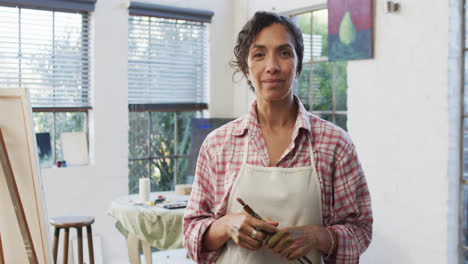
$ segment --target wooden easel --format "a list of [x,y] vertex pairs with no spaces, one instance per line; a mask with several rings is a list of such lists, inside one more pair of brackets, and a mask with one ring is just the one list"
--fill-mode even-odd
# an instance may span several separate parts
[[[0,163],[3,169],[3,172],[5,176],[7,185],[13,205],[14,205],[15,213],[20,229],[26,251],[30,264],[38,264],[37,256],[33,244],[31,235],[24,210],[18,190],[17,186],[11,165],[6,146],[2,132],[0,127]],[[0,254],[1,260],[0,264],[4,264],[2,245],[0,236]]]
[[1,234],[0,235],[0,264],[5,264],[5,262],[3,254],[3,249],[2,245]]

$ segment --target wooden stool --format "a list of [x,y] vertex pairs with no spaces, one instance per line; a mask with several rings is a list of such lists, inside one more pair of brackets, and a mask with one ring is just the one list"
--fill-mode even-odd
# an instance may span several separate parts
[[53,252],[54,263],[57,263],[57,255],[60,231],[62,227],[65,231],[64,243],[63,252],[63,263],[66,264],[68,260],[68,252],[69,228],[77,228],[78,244],[78,253],[79,263],[83,264],[83,256],[82,233],[82,227],[86,226],[87,232],[88,243],[89,257],[90,264],[94,264],[94,257],[93,248],[92,233],[91,224],[94,223],[94,217],[84,216],[64,216],[51,219],[50,224],[55,227],[54,235]]

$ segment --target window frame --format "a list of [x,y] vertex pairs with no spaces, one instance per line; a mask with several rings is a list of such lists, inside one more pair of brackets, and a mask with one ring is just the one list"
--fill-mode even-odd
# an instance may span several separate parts
[[[162,30],[169,33],[175,29],[179,32],[176,36],[175,41],[180,41],[179,31],[188,33],[184,37],[190,36],[184,43],[201,44],[199,48],[200,54],[188,56],[192,63],[196,62],[202,65],[206,65],[206,73],[200,74],[201,78],[187,78],[187,75],[196,73],[186,71],[189,67],[187,62],[177,65],[175,69],[182,79],[193,81],[196,89],[189,89],[196,94],[185,95],[176,99],[171,96],[166,96],[175,88],[182,89],[183,94],[187,92],[186,87],[187,83],[179,84],[175,83],[176,87],[169,87],[163,82],[173,82],[172,75],[164,71],[155,77],[152,71],[149,75],[148,69],[141,69],[142,65],[151,69],[155,66],[150,62],[142,63],[138,67],[130,66],[142,60],[141,55],[137,48],[130,50],[133,46],[129,44],[129,65],[128,69],[129,81],[129,110],[136,109],[145,109],[149,111],[163,111],[185,109],[203,110],[208,108],[207,100],[209,63],[208,47],[209,43],[209,35],[211,19],[214,14],[212,11],[177,7],[130,1],[128,22],[129,26],[128,37],[130,44],[137,38],[141,41],[143,35],[149,41],[146,52],[147,58],[153,56],[154,49],[162,38],[154,34],[154,30]],[[154,82],[150,87],[145,82],[135,84],[132,78],[136,74],[153,76],[147,80]],[[155,50],[170,55],[174,50],[173,43],[164,43]],[[194,33],[200,35],[204,42],[191,41]],[[156,66],[167,62],[166,58],[156,62]],[[146,96],[142,98],[135,96],[136,91]],[[174,39],[174,35],[169,35],[168,40]],[[154,95],[154,91],[158,91],[158,95]],[[200,67],[194,65],[191,69]],[[201,64],[199,60],[206,62]],[[144,26],[148,27],[141,31]],[[142,18],[139,22],[138,16]],[[156,42],[152,43],[155,38]]]
[[[203,113],[201,109],[188,111],[184,109],[172,109],[157,111],[140,111],[132,109],[128,112],[131,113],[141,112],[148,113],[146,120],[148,128],[148,137],[147,135],[148,143],[148,155],[144,157],[133,158],[129,157],[128,160],[129,162],[138,161],[148,161],[149,165],[146,176],[148,178],[151,180],[151,175],[152,173],[151,166],[155,160],[162,159],[174,159],[173,170],[174,174],[172,180],[171,191],[177,183],[178,177],[178,160],[183,159],[190,158],[190,151],[185,154],[178,154],[179,140],[177,133],[178,131],[178,114],[184,112],[194,112],[196,117],[202,115]],[[153,155],[151,150],[152,144],[151,136],[153,132],[152,127],[152,114],[160,112],[169,113],[173,113],[173,117],[175,121],[173,128],[174,129],[173,140],[176,144],[174,145],[173,154],[169,155],[161,156]]]
[[[335,61],[329,62],[327,56],[315,57],[312,54],[313,45],[311,40],[311,56],[310,61],[306,62],[303,61],[303,70],[306,65],[310,66],[309,79],[309,95],[308,99],[309,109],[307,109],[310,113],[315,114],[319,116],[324,115],[332,115],[331,123],[337,124],[336,116],[339,115],[346,117],[346,123],[347,125],[348,111],[349,110],[336,110],[336,94],[337,88],[336,81],[337,62]],[[311,89],[313,85],[313,65],[319,63],[325,63],[331,63],[333,66],[333,75],[332,79],[333,83],[332,88],[332,110],[314,110],[313,108],[314,102],[313,89]],[[308,13],[311,13],[311,19],[310,23],[311,27],[311,37],[313,34],[313,13],[322,10],[327,9],[327,4],[320,4],[309,7],[288,11],[281,13],[282,15],[287,16],[292,19],[293,17]],[[347,109],[347,103],[345,108]],[[304,51],[306,48],[304,46]]]
[[[52,154],[53,160],[52,158],[53,165],[58,163],[56,148],[57,150],[57,137],[58,139],[57,132],[57,119],[56,115],[63,113],[63,114],[70,113],[84,113],[83,130],[82,132],[86,133],[87,137],[89,137],[89,115],[88,110],[92,109],[89,107],[78,108],[79,107],[75,108],[38,108],[40,109],[34,108],[32,109],[33,115],[33,121],[34,119],[34,113],[52,113],[52,121],[51,136],[50,134],[51,140]],[[88,140],[88,150],[89,148],[89,138]],[[40,165],[42,168],[47,166]],[[62,157],[63,159],[63,154]]]
[[[134,167],[130,163],[141,160],[146,161],[146,177],[150,178],[153,173],[152,166],[156,165],[156,160],[169,159],[173,160],[173,171],[171,189],[173,191],[180,177],[178,167],[181,160],[190,158],[190,153],[183,154],[179,154],[180,143],[178,137],[178,116],[182,113],[193,112],[196,117],[202,117],[204,110],[208,109],[207,97],[209,88],[209,81],[208,77],[209,71],[209,55],[202,51],[203,59],[208,63],[205,74],[206,74],[206,79],[203,83],[202,91],[205,95],[203,99],[193,98],[194,102],[172,102],[168,101],[154,102],[148,99],[148,102],[130,101],[130,97],[128,104],[129,115],[133,113],[140,112],[147,113],[146,118],[148,132],[144,135],[145,143],[149,149],[147,155],[143,157],[131,157],[130,149],[132,148],[130,142],[131,138],[129,138],[129,155],[128,159],[129,163],[129,184],[128,190],[129,194],[135,192],[130,183],[138,177],[143,177],[140,175],[131,175],[131,168]],[[209,35],[211,18],[215,13],[205,10],[200,10],[135,2],[131,2],[129,9],[129,24],[132,16],[137,16],[154,17],[164,19],[172,20],[176,23],[185,21],[190,22],[200,22],[206,26],[207,39],[202,39],[207,42],[203,45],[202,50],[206,48],[205,44],[209,46]],[[160,156],[154,155],[156,154],[152,149],[152,144],[151,137],[153,134],[152,115],[159,112],[172,113],[174,122],[173,128],[174,132],[172,139],[174,143],[173,151],[170,155]],[[129,117],[129,122],[133,119]],[[129,123],[130,127],[133,125]]]
[[[58,162],[56,152],[58,147],[56,138],[58,137],[56,131],[57,113],[75,113],[79,112],[84,113],[84,118],[83,131],[89,138],[89,111],[92,110],[91,101],[91,96],[92,84],[90,79],[91,67],[91,56],[89,52],[91,44],[90,37],[90,16],[89,12],[94,10],[94,5],[97,0],[84,0],[72,1],[68,0],[62,1],[28,1],[30,0],[23,1],[11,0],[9,1],[2,1],[0,4],[1,7],[17,8],[18,12],[18,20],[14,23],[21,29],[21,15],[23,9],[47,12],[50,12],[53,20],[52,28],[56,29],[55,18],[56,13],[71,14],[79,14],[81,17],[81,35],[82,49],[86,49],[87,58],[86,63],[87,63],[86,74],[81,74],[81,82],[87,84],[86,90],[87,92],[87,104],[82,106],[36,106],[32,105],[31,109],[33,113],[52,113],[52,126],[50,134],[51,139],[52,161],[52,168]],[[22,65],[21,64],[21,53],[18,49],[18,64],[19,69],[18,82],[19,87],[23,87],[24,79],[21,74]],[[23,42],[23,36],[19,35],[18,42],[19,47]],[[46,167],[51,167],[47,164],[40,164],[41,168]],[[55,54],[55,44],[50,48]],[[89,139],[86,147],[89,149]]]

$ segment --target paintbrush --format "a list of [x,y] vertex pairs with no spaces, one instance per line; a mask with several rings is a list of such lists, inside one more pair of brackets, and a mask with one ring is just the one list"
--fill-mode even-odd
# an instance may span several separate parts
[[267,222],[259,215],[248,205],[240,198],[235,199],[243,206],[244,211],[251,215],[252,216],[264,222]]
[[[247,204],[240,198],[239,197],[235,199],[243,206],[243,210],[252,216],[264,222],[267,222],[259,215]],[[303,258],[307,263],[312,264],[312,262],[305,256],[301,258]],[[300,259],[300,258],[295,259],[300,263],[303,264],[303,263]],[[269,235],[271,235],[270,233]]]

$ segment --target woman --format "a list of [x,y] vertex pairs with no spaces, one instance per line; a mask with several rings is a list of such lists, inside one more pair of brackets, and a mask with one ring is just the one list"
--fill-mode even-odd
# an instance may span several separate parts
[[[287,18],[273,13],[257,12],[239,34],[234,52],[236,57],[233,65],[245,75],[251,88],[255,91],[256,100],[252,105],[248,114],[212,132],[205,140],[200,150],[191,197],[184,216],[184,244],[193,260],[200,263],[281,263],[305,256],[314,263],[321,263],[321,258],[327,263],[358,263],[360,254],[367,248],[371,240],[373,221],[368,188],[362,168],[350,138],[342,129],[307,112],[302,104],[294,94],[293,85],[302,70],[303,44],[301,31]],[[263,222],[244,212],[236,200],[239,196],[267,221]]]

